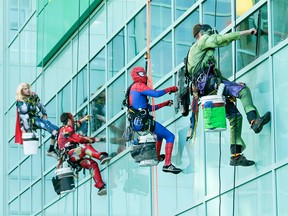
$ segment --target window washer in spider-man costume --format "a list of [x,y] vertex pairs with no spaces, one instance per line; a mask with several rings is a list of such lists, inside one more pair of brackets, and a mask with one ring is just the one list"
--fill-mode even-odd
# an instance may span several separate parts
[[[153,117],[148,113],[153,110],[157,110],[165,106],[171,106],[174,102],[171,100],[152,106],[148,102],[147,96],[154,97],[160,97],[168,93],[173,93],[178,91],[178,88],[175,86],[170,87],[163,90],[154,90],[146,85],[148,79],[146,71],[143,67],[134,67],[131,71],[131,76],[134,82],[130,87],[129,98],[129,105],[128,114],[133,113],[130,122],[131,127],[135,131],[144,131],[149,130],[154,133],[157,137],[156,144],[156,150],[159,162],[165,159],[164,165],[162,169],[163,172],[170,172],[176,174],[180,173],[181,169],[175,167],[171,162],[171,157],[174,143],[175,135],[157,121],[153,120]],[[160,154],[162,142],[164,138],[166,141],[165,152],[165,156]]]

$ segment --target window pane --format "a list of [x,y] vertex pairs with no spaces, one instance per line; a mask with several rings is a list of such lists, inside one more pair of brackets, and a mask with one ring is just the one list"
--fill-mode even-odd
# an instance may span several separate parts
[[[151,199],[150,201],[151,193],[150,186],[148,182],[150,178],[150,169],[146,168],[140,167],[135,163],[130,154],[127,155],[111,165],[109,179],[109,185],[114,186],[111,189],[110,203],[111,215],[138,215],[140,216],[151,215]],[[122,178],[123,176],[127,176],[127,178]],[[120,209],[119,206],[123,206]]]
[[66,84],[68,80],[72,79],[71,78],[72,70],[72,47],[70,42],[59,55],[57,58],[57,71],[58,69],[57,78],[57,87],[59,88]]
[[119,72],[124,66],[125,55],[124,42],[124,30],[122,30],[109,42],[108,47],[108,79],[112,78],[115,74]]
[[19,6],[18,4],[19,0],[10,0],[9,3],[9,27],[10,31],[9,36],[10,40],[15,36],[18,30],[19,26]]
[[20,164],[20,190],[22,190],[30,184],[31,180],[31,157],[28,157],[24,162]]
[[151,22],[150,26],[151,30],[151,42],[168,27],[171,23],[171,0],[154,0],[152,1],[151,2]]
[[[82,29],[80,30],[79,35],[79,37],[77,34],[73,40],[73,73],[78,72],[88,61],[88,25],[87,25]],[[79,38],[79,43],[78,41]]]
[[[20,5],[20,15],[19,13],[20,21],[20,26],[22,26],[24,22],[26,22],[32,13],[32,0],[21,0],[19,1]],[[32,40],[35,41],[37,40]]]
[[[222,75],[227,78],[231,77],[233,74],[232,61],[233,63],[232,57],[233,59],[232,50],[232,44],[225,46],[219,49],[220,51],[220,55],[218,67],[221,71]],[[218,52],[215,52],[215,58],[218,59]]]
[[40,167],[41,161],[41,150],[40,152],[38,148],[38,154],[32,155],[30,156],[32,161],[32,168],[31,173],[32,171],[32,176],[31,181],[33,181],[38,178],[40,178],[41,172],[41,165]]
[[176,53],[175,57],[176,65],[178,65],[182,63],[184,58],[187,56],[188,51],[195,40],[192,35],[193,23],[199,23],[199,13],[198,8],[196,11],[191,14],[180,23],[175,29],[175,53]]
[[51,203],[51,201],[56,199],[58,196],[54,190],[52,182],[52,178],[55,177],[55,170],[52,170],[51,172],[47,174],[44,178],[44,205],[48,205],[46,204]]
[[277,198],[278,204],[277,208],[279,216],[280,215],[288,215],[288,208],[287,204],[288,200],[288,190],[287,186],[288,178],[288,167],[287,165],[283,167],[282,167],[276,171],[277,187]]
[[19,214],[19,198],[18,198],[14,200],[13,201],[13,202],[9,204],[9,216],[15,216],[13,215],[18,216]]
[[106,97],[105,99],[106,94],[105,91],[103,91],[93,99],[91,105],[91,113],[93,117],[92,118],[90,122],[91,122],[91,131],[92,133],[96,131],[103,125],[106,123]]
[[109,106],[108,113],[108,120],[115,116],[115,115],[121,111],[122,102],[124,99],[124,91],[126,90],[125,85],[125,77],[123,73],[119,78],[108,87],[108,97],[106,98],[109,98],[108,103],[108,108]]
[[172,70],[172,42],[171,33],[170,33],[161,40],[151,49],[151,53],[152,71],[153,84],[157,83],[162,77]]
[[[41,181],[38,181],[37,183],[32,186],[32,213],[34,213],[34,214],[40,210],[41,208],[42,191],[41,188]],[[49,183],[52,184],[52,183],[53,182]]]
[[[177,19],[194,4],[194,2],[198,1],[197,0],[191,1],[193,0],[187,1],[178,1],[176,0],[175,3],[175,19]],[[191,26],[191,23],[190,24]]]
[[14,170],[8,175],[8,181],[9,193],[8,198],[11,199],[18,195],[19,191],[19,168],[17,168]]
[[31,215],[31,204],[32,206],[31,202],[29,202],[31,199],[31,190],[29,189],[27,190],[22,194],[21,194],[20,198],[21,204],[21,210],[20,215],[22,216],[27,215],[27,216]]
[[[9,170],[16,165],[19,161],[19,151],[20,147],[19,144],[15,144],[14,139],[15,141],[14,137],[9,143],[9,154],[8,159],[9,165],[8,170]],[[22,147],[21,145],[21,149],[22,151]],[[23,152],[20,153],[23,154]]]
[[[273,14],[272,18],[273,24],[272,22],[273,29],[273,33],[274,37],[273,44],[275,45],[284,40],[288,37],[288,30],[287,15],[288,1],[286,0],[280,0],[276,1],[272,1],[272,10],[273,8],[272,14]],[[284,16],[284,20],[283,18]]]
[[127,7],[126,6],[126,1],[124,0],[108,0],[107,2],[107,6],[108,14],[107,12],[108,18],[107,17],[108,27],[108,37],[112,35],[116,30],[120,28],[126,18]]
[[114,155],[121,153],[124,150],[126,149],[126,143],[124,139],[122,137],[123,134],[125,129],[126,129],[126,115],[122,115],[122,117],[121,117],[110,125],[109,126],[109,154],[110,152],[113,156]]
[[101,7],[101,9],[97,11],[97,12],[93,18],[91,19],[90,32],[90,57],[94,56],[103,46],[105,42],[106,38],[106,26],[105,11],[105,7]]
[[128,62],[138,54],[139,54],[139,52],[145,48],[147,39],[146,38],[146,7],[139,12],[140,13],[128,23]]
[[87,86],[87,65],[85,68],[81,70],[78,74],[73,80],[73,93],[74,97],[73,104],[73,108],[72,106],[73,111],[75,111],[86,101],[88,97]]
[[283,57],[287,55],[288,48],[287,46],[281,50],[273,56],[273,64],[274,78],[276,85],[274,85],[274,106],[275,112],[274,110],[275,131],[276,157],[278,161],[282,160],[288,157],[287,138],[288,124],[287,120],[288,114],[287,108],[288,102],[285,98],[287,98],[287,85],[288,87],[287,72],[288,62],[286,58]]
[[[88,121],[84,121],[78,129],[77,127],[76,133],[81,134],[79,135],[87,136],[88,134],[88,126],[89,122]],[[88,115],[88,109],[86,105],[83,109],[81,109],[75,117],[75,121],[77,121],[81,119],[85,116]]]
[[21,79],[20,77],[20,82],[25,82],[32,83],[36,77],[36,43],[31,43],[31,41],[36,41],[36,15],[34,15],[27,25],[25,27],[21,32],[20,37],[20,73]]
[[215,5],[216,1],[217,1],[217,5],[216,22],[216,28],[219,32],[221,31],[231,23],[231,1],[223,1],[213,0],[208,0],[210,1],[205,1],[204,5],[203,3],[204,10],[203,23],[208,24],[213,28],[214,28],[215,18]]
[[[63,112],[70,112],[72,111],[71,106],[71,84],[70,82],[59,92],[58,97],[59,101],[58,110],[60,117]],[[57,122],[59,126],[60,124],[61,123],[59,118],[57,118],[55,122],[55,123]]]
[[[262,29],[264,33],[260,38],[259,44],[260,42],[259,51],[257,48],[257,39],[258,38],[253,35],[248,36],[240,37],[240,40],[237,41],[237,61],[236,59],[237,70],[241,70],[244,67],[250,63],[255,60],[257,54],[258,52],[258,56],[264,53],[268,50],[268,35],[264,32],[268,32],[267,11],[267,7],[265,4],[265,6],[261,8],[261,29]],[[258,19],[258,15],[259,11],[258,11],[253,14],[247,18],[237,26],[237,31],[248,30],[246,29],[254,28],[257,23]]]
[[105,53],[106,53],[104,48],[103,50],[98,53],[92,60],[90,63],[90,80],[89,78],[90,86],[90,91],[91,95],[95,93],[105,82]]

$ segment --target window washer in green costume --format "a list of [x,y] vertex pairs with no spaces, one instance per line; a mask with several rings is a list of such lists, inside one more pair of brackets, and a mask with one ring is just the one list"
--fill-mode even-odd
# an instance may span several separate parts
[[[217,68],[216,59],[214,58],[215,48],[225,46],[245,35],[254,35],[258,32],[254,28],[247,30],[229,33],[222,35],[213,33],[211,26],[204,24],[196,24],[193,29],[192,33],[196,41],[191,47],[188,54],[187,68],[189,75],[192,80],[192,88],[193,94],[192,111],[193,113],[193,103],[198,105],[198,97],[207,96],[205,95],[213,94],[216,90],[220,83],[224,83],[224,89],[223,94],[226,98],[226,103],[225,107],[226,111],[226,117],[229,121],[230,125],[230,150],[231,152],[230,165],[235,166],[250,166],[255,164],[255,162],[247,159],[242,153],[246,146],[241,136],[242,124],[242,116],[235,104],[236,98],[240,99],[245,111],[248,120],[255,133],[258,133],[262,130],[263,126],[269,122],[272,114],[268,111],[264,116],[260,117],[256,108],[253,103],[250,90],[244,83],[240,83],[232,82],[223,77],[219,69]],[[191,125],[195,126],[195,119],[191,118]],[[198,111],[198,107],[194,110]],[[191,134],[195,134],[193,130]],[[196,127],[191,129],[195,130]]]

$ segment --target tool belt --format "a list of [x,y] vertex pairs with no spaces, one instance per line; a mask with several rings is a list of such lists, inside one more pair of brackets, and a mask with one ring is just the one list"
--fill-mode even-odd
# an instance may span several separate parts
[[149,131],[153,132],[155,128],[155,122],[153,118],[154,117],[150,115],[148,109],[143,109],[139,108],[137,111],[137,109],[129,108],[127,117],[129,121],[130,125],[134,131],[145,131],[149,130]]
[[200,70],[193,74],[192,79],[192,83],[195,88],[193,92],[196,90],[199,95],[199,96],[203,96],[211,94],[217,87],[221,82],[221,77],[215,68],[215,65],[213,61],[210,61],[209,63],[209,67],[201,68]]

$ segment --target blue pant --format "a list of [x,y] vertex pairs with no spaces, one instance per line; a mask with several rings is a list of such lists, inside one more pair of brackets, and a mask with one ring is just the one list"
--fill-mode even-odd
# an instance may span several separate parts
[[34,123],[39,129],[43,129],[50,133],[51,135],[52,133],[52,138],[56,139],[55,138],[53,135],[53,131],[56,130],[58,133],[59,129],[56,125],[54,125],[48,120],[43,119],[38,117],[33,117],[34,121]]

